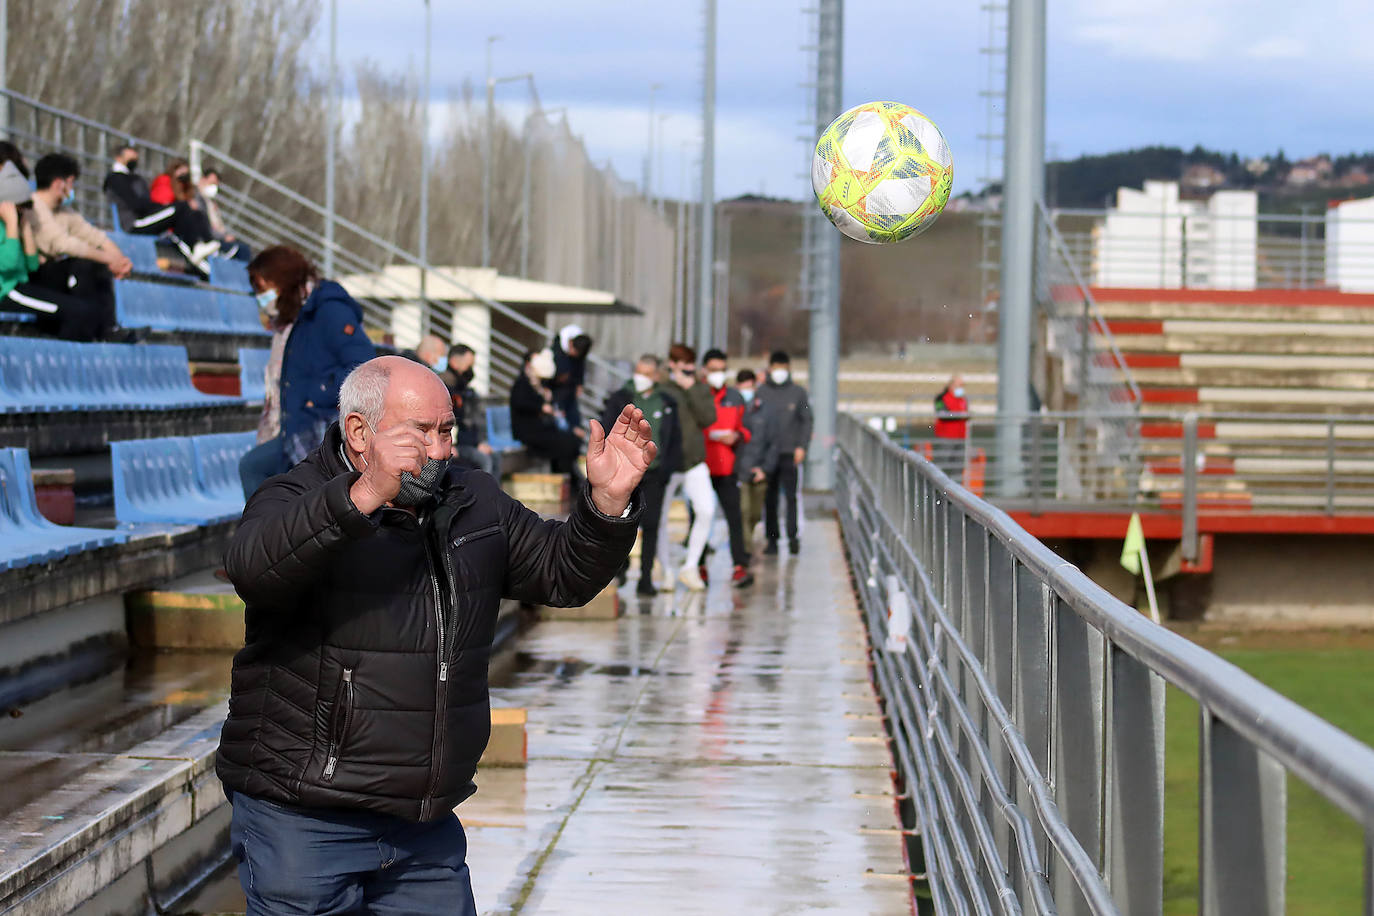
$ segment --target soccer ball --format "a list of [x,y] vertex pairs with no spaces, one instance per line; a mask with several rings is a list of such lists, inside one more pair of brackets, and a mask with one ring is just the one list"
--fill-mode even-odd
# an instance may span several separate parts
[[918,235],[935,222],[948,201],[953,176],[951,152],[939,128],[920,111],[895,101],[877,101],[856,106],[837,117],[820,136],[812,162],[813,189],[823,212],[838,229],[848,237],[864,243],[895,243]]

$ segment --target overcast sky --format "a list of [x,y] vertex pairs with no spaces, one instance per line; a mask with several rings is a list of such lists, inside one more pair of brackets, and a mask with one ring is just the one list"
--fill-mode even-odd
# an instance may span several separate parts
[[[1047,143],[1060,158],[1154,143],[1206,146],[1253,155],[1282,147],[1289,156],[1374,149],[1373,0],[1050,0]],[[684,143],[693,159],[699,130],[702,15],[697,0],[506,0],[502,3],[434,0],[434,99],[441,102],[465,83],[484,84],[486,36],[495,34],[494,69],[497,77],[533,70],[545,108],[567,106],[570,122],[597,160],[611,160],[623,177],[639,182],[648,138],[649,83],[661,82],[657,111],[665,114],[661,190],[675,196],[683,190]],[[848,0],[845,15],[845,107],[881,97],[903,101],[924,111],[941,126],[955,154],[956,192],[972,188],[983,173],[985,59],[986,21],[976,0]],[[811,0],[719,0],[717,190],[720,198],[750,192],[798,198],[808,186],[801,176],[808,154],[798,137],[805,112],[802,8]],[[423,54],[423,0],[338,0],[341,60],[370,60],[391,71],[419,73]],[[518,83],[498,90],[510,117],[522,116],[525,91]],[[319,60],[326,53],[322,26]]]

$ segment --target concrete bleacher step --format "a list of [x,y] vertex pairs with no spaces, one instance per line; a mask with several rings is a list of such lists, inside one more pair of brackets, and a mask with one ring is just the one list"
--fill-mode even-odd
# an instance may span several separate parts
[[[1181,365],[1171,368],[1136,368],[1131,371],[1140,387],[1181,387],[1236,388],[1374,390],[1374,358],[1348,357],[1370,362],[1370,368],[1326,368],[1293,360],[1282,361],[1281,357],[1248,357],[1244,365]],[[1268,367],[1264,363],[1271,358],[1277,363]]]
[[150,589],[131,592],[124,596],[130,641],[135,647],[151,649],[212,649],[237,650],[243,646],[245,604],[229,583],[216,578],[211,570],[202,570],[184,578]]

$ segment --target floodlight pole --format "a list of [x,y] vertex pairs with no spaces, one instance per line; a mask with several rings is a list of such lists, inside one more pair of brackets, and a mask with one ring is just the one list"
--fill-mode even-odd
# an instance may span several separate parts
[[[998,309],[998,359],[997,492],[1005,498],[1024,494],[1026,486],[1023,464],[1022,430],[1030,410],[1030,360],[1035,290],[1036,241],[1040,234],[1037,207],[1043,198],[1044,180],[1046,0],[1010,0],[1008,12],[1008,48],[1000,290]],[[1084,382],[1089,367],[1081,366]]]
[[659,82],[650,82],[649,87],[649,104],[647,150],[643,171],[643,196],[648,200],[652,200],[654,156],[655,150],[655,110],[656,94],[663,84]]
[[494,124],[494,92],[495,84],[492,73],[492,46],[501,36],[491,35],[486,38],[486,117],[483,149],[482,214],[482,252],[481,267],[489,267],[491,260],[491,192]]
[[[803,205],[812,209],[806,216],[812,223],[805,260],[807,276],[803,285],[810,316],[808,385],[814,421],[813,438],[807,451],[806,488],[828,492],[834,487],[834,448],[837,428],[841,282],[841,234],[827,223],[814,202],[809,201]],[[816,5],[817,29],[814,101],[813,111],[814,135],[818,137],[842,111],[843,39],[843,0],[818,0]],[[808,155],[806,175],[810,176],[810,159]]]
[[337,70],[337,0],[331,0],[330,8],[329,69],[329,99],[327,107],[327,117],[325,179],[324,272],[325,278],[333,278],[335,273],[335,213],[336,207],[335,184],[336,137],[339,120],[339,92]]
[[[7,70],[8,7],[8,0],[0,0],[0,88],[8,89]],[[8,96],[0,95],[0,128],[3,128],[3,135],[7,137],[11,136],[10,127],[10,108]]]
[[427,296],[429,206],[430,162],[430,105],[431,83],[432,21],[430,0],[424,0],[425,19],[424,92],[422,100],[422,149],[419,230],[419,248],[420,274],[419,291],[422,331],[427,330],[428,323],[425,302]]
[[702,353],[714,345],[713,308],[713,288],[715,283],[714,208],[715,122],[716,86],[717,0],[705,0],[705,22],[703,75],[701,178],[701,204],[699,218],[700,243],[698,253],[700,260],[698,273],[699,299],[697,306],[696,340],[698,352]]

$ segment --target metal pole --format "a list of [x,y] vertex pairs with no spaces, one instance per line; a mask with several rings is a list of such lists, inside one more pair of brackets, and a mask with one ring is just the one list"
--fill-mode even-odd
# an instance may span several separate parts
[[1184,560],[1195,562],[1198,557],[1198,416],[1196,412],[1187,412],[1183,421],[1183,447],[1181,458],[1183,481],[1183,510],[1181,540],[1181,553]]
[[[8,89],[7,68],[8,10],[8,0],[0,0],[0,89]],[[6,137],[10,137],[10,108],[8,96],[0,95],[0,124]]]
[[330,12],[329,67],[329,95],[326,142],[325,208],[326,212],[324,231],[324,273],[326,277],[333,277],[335,272],[335,224],[336,206],[335,183],[336,136],[339,122],[339,92],[337,68],[337,0],[331,0]]
[[[810,310],[809,357],[809,387],[814,420],[813,439],[808,454],[806,477],[808,488],[825,491],[832,489],[834,481],[834,461],[832,451],[836,440],[840,327],[841,236],[833,227],[818,225],[823,218],[817,211],[810,214],[814,225],[809,240],[807,306]],[[843,0],[821,0],[817,4],[817,29],[814,109],[813,113],[815,136],[819,135],[842,110]]]
[[663,159],[664,155],[663,128],[664,123],[671,117],[671,113],[665,112],[658,115],[658,135],[656,139],[657,161],[656,166],[656,177],[659,189],[655,192],[651,189],[652,197],[656,204],[658,213],[661,217],[665,211],[665,199],[666,193],[662,190],[665,183]]
[[421,263],[419,290],[422,332],[428,329],[429,321],[426,315],[428,255],[430,160],[430,127],[432,23],[430,0],[425,0],[425,43],[422,109],[422,150],[418,255]]
[[699,296],[697,317],[696,340],[699,353],[711,347],[714,336],[713,321],[713,296],[715,248],[714,239],[714,192],[717,0],[705,0],[705,27],[703,73],[701,187],[699,265]]
[[491,203],[494,115],[494,81],[492,73],[492,46],[500,37],[493,35],[487,37],[486,52],[486,121],[483,142],[482,232],[482,252],[481,267],[489,267],[491,262],[491,240],[490,233]]
[[[1002,496],[1022,495],[1025,485],[1021,454],[1019,420],[1030,413],[1030,351],[1035,288],[1035,253],[1038,233],[1037,210],[1043,195],[1044,149],[1045,0],[1009,0],[1006,141],[1004,172],[1003,227],[998,343],[999,370],[997,447],[1002,458],[997,489]],[[1085,386],[1087,366],[1083,366],[1080,384]]]
[[533,142],[531,125],[538,112],[531,112],[525,124],[522,194],[522,208],[520,246],[520,277],[529,279],[529,257],[531,202],[531,182]]
[[652,200],[653,188],[653,175],[655,148],[655,104],[657,91],[662,87],[662,83],[652,82],[649,85],[649,104],[647,150],[644,162],[643,173],[643,194],[646,200]]

